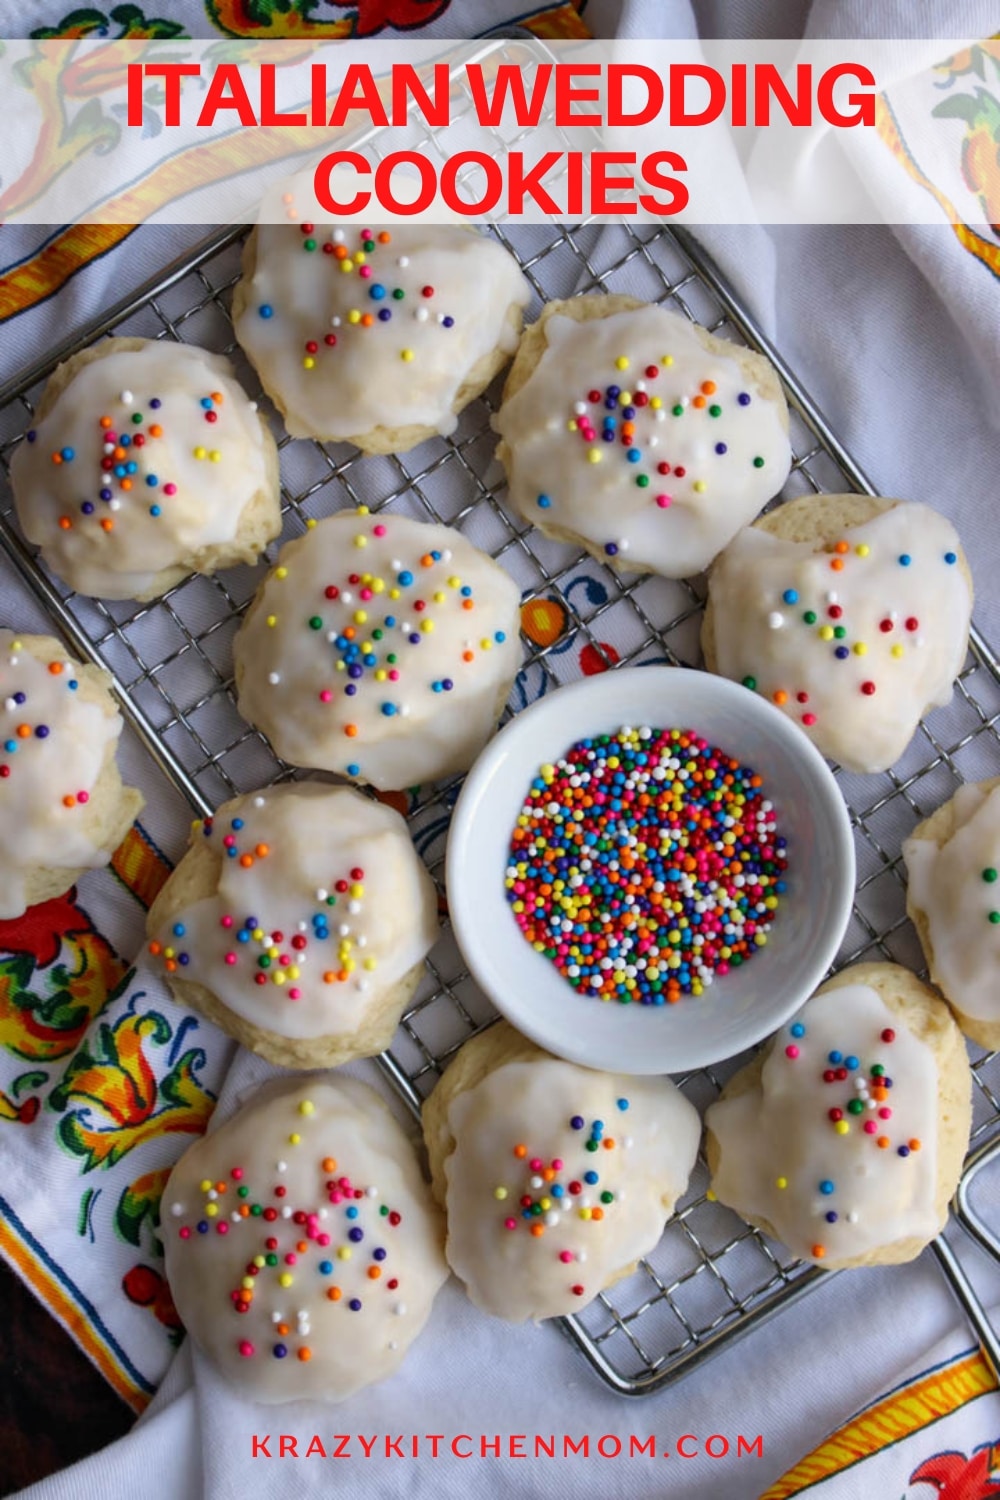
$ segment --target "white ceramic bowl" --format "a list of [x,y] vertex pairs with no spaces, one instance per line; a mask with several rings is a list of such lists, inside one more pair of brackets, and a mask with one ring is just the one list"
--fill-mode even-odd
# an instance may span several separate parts
[[[658,666],[611,671],[550,693],[514,718],[487,747],[470,772],[456,806],[449,836],[446,873],[450,911],[456,937],[472,974],[503,1015],[524,1034],[553,1053],[590,1067],[636,1074],[678,1073],[732,1056],[774,1032],[813,993],[833,961],[849,919],[855,881],[854,847],[847,810],[828,766],[803,733],[772,705],[740,685],[706,672]],[[626,726],[690,729],[758,773],[777,813],[778,833],[787,839],[787,885],[766,944],[742,966],[719,978],[699,997],[684,995],[676,1004],[660,1006],[606,1002],[578,993],[522,935],[506,899],[504,881],[510,837],[533,778],[543,763],[557,760],[578,740]]]

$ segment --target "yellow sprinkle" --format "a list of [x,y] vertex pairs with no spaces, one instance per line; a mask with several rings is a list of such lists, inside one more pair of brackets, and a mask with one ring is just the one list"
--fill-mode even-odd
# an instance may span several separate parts
[[363,548],[367,546],[367,537],[362,534],[358,534],[354,539],[354,544],[356,548]]
[[834,638],[834,627],[827,625],[819,628],[818,632],[820,639],[827,641]]
[[172,947],[166,947],[164,950],[164,958],[171,959],[176,956],[176,950]]
[[247,1276],[242,1279],[241,1284],[242,1288],[246,1290],[253,1290],[255,1283],[255,1278]]
[[259,941],[265,936],[262,928],[258,927],[252,930],[252,936],[255,941]]
[[485,637],[480,640],[480,646],[483,651],[487,651],[491,649],[493,644],[490,638]]
[[713,1202],[717,1201],[717,1196],[713,1190],[710,1188],[706,1190],[706,1197],[707,1201]]
[[895,658],[901,658],[904,654],[904,647],[899,644],[894,644],[891,649],[891,655]]
[[615,367],[620,370],[626,370],[629,366],[629,359],[625,356],[618,356],[615,361]]
[[850,1128],[849,1123],[845,1120],[840,1120],[842,1121],[836,1122],[835,1129],[837,1133],[842,1135],[848,1133]]
[[363,967],[367,971],[373,971],[377,966],[377,960],[370,957],[365,959]]
[[347,1246],[343,1246],[338,1249],[337,1254],[338,1258],[342,1260],[346,1260],[351,1258],[351,1249]]
[[650,399],[649,405],[653,409],[659,409],[663,406],[662,398],[655,396]]
[[355,623],[362,624],[366,623],[368,618],[366,611],[360,609],[356,611],[355,610],[353,618]]
[[309,518],[306,522],[306,528],[310,530],[315,528],[317,524],[316,518]]
[[693,490],[698,493],[703,493],[707,488],[707,483],[703,480],[696,480],[693,485]]
[[870,545],[863,543],[856,546],[856,554],[860,557],[867,557],[870,553]]
[[285,985],[287,976],[284,971],[272,971],[271,978],[273,984],[280,986]]
[[292,1285],[294,1280],[293,1276],[290,1273],[286,1272],[279,1275],[279,1283],[282,1287],[286,1288]]
[[461,579],[457,576],[452,576],[447,581],[450,588],[457,588],[461,586]]
[[300,970],[298,966],[293,965],[288,968],[287,973],[289,979],[296,980],[300,977]]
[[274,577],[279,580],[284,580],[287,576],[288,571],[286,567],[280,566],[275,569]]
[[660,364],[666,367],[670,367],[674,362],[673,356],[669,355],[665,355],[661,357]]
[[432,597],[434,602],[440,604],[445,602],[447,597],[445,593],[441,591],[437,591]]
[[253,1260],[253,1264],[259,1269],[262,1268],[266,1265],[266,1261],[265,1257],[261,1255],[256,1255]]
[[506,1200],[509,1191],[504,1187],[500,1186],[494,1189],[494,1196],[497,1200],[502,1201]]
[[208,1217],[213,1217],[217,1215],[219,1211],[217,1203],[211,1202],[206,1205],[204,1211]]
[[197,459],[204,459],[206,456],[206,449],[202,446],[197,446],[193,451],[193,456]]
[[349,889],[349,894],[352,899],[360,899],[364,894],[364,885],[359,883],[353,883]]
[[778,1177],[775,1184],[777,1188],[782,1190],[788,1187],[787,1179],[784,1177]]
[[290,1145],[298,1145],[301,1141],[300,1134],[292,1132],[289,1136],[288,1140]]
[[422,633],[429,634],[435,629],[433,620],[427,619],[421,623],[420,630]]
[[398,599],[401,595],[401,589],[393,587],[389,592],[389,597],[392,601]]
[[348,322],[353,325],[356,325],[360,323],[361,315],[360,311],[353,309],[348,314]]
[[414,351],[411,349],[402,349],[400,357],[405,362],[411,362],[414,358]]
[[862,642],[857,642],[853,648],[854,654],[861,656],[867,655],[867,645]]
[[211,450],[209,453],[209,457],[212,462],[219,462],[222,458],[221,450]]
[[360,266],[365,263],[367,257],[364,251],[359,250],[354,252],[354,266]]
[[311,356],[305,356],[302,361],[302,367],[307,370],[315,368],[316,360]]
[[212,1187],[213,1183],[207,1179],[200,1182],[200,1191],[205,1192],[209,1191]]
[[592,447],[588,449],[587,457],[587,461],[593,464],[600,463],[602,456],[600,450],[596,447]]
[[350,257],[346,257],[340,264],[342,273],[348,273],[354,270],[354,263]]
[[365,505],[359,505],[356,510],[356,514],[360,516],[364,516],[369,514],[369,508]]
[[299,1113],[304,1116],[309,1116],[313,1114],[315,1110],[315,1104],[310,1100],[303,1100],[299,1106]]

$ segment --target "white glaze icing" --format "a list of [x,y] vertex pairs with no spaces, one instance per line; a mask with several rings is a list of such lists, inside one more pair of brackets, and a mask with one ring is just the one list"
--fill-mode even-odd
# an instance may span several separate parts
[[[939,1229],[935,1205],[937,1156],[937,1066],[932,1050],[901,1023],[872,987],[855,982],[813,998],[777,1036],[764,1064],[760,1085],[739,1096],[718,1101],[706,1113],[706,1125],[718,1142],[721,1157],[711,1186],[720,1200],[744,1215],[770,1223],[778,1237],[797,1257],[818,1263],[855,1258],[909,1237],[930,1239]],[[892,1086],[879,1088],[872,1070],[879,1067]]]
[[234,541],[243,511],[256,492],[268,486],[265,439],[257,413],[234,378],[228,360],[191,346],[151,340],[140,350],[112,352],[82,368],[12,458],[11,475],[20,521],[28,539],[42,547],[46,562],[80,592],[106,598],[129,598],[150,591],[160,570],[184,564],[199,551]]
[[701,572],[735,533],[779,491],[791,467],[789,441],[777,404],[761,395],[734,358],[706,351],[688,321],[655,306],[582,322],[554,314],[545,324],[547,346],[526,384],[502,406],[494,424],[506,443],[510,500],[523,516],[542,530],[572,533],[605,562],[623,569],[681,577]]
[[823,753],[854,771],[884,770],[902,755],[925,709],[948,702],[966,653],[971,600],[955,530],[944,517],[923,504],[900,503],[869,522],[844,531],[841,538],[819,550],[751,528],[741,533],[718,559],[710,580],[717,671],[733,680],[750,682],[805,730]]
[[295,764],[323,768],[386,789],[410,786],[468,768],[497,725],[501,689],[512,681],[520,662],[519,589],[502,568],[450,528],[419,523],[396,515],[344,512],[327,519],[282,550],[234,644],[241,713],[267,734],[280,756]]
[[[441,1248],[443,1225],[419,1170],[413,1148],[376,1093],[354,1079],[315,1077],[267,1087],[233,1118],[190,1148],[173,1170],[162,1198],[166,1269],[174,1301],[189,1333],[226,1378],[257,1402],[276,1403],[305,1399],[338,1400],[392,1373],[427,1320],[434,1297],[448,1275]],[[251,1296],[248,1311],[239,1313],[234,1293]]]
[[[457,1146],[447,1160],[448,1260],[478,1307],[513,1322],[579,1312],[618,1273],[656,1246],[673,1203],[686,1189],[701,1135],[697,1111],[667,1078],[636,1078],[599,1073],[560,1061],[544,1059],[503,1065],[452,1100],[447,1119]],[[596,1150],[587,1150],[588,1142],[600,1139]],[[527,1196],[540,1212],[521,1202]]]
[[497,347],[512,354],[519,334],[506,318],[510,306],[525,306],[531,292],[514,259],[497,243],[463,226],[414,224],[372,228],[368,235],[353,227],[318,222],[312,225],[262,224],[257,228],[257,259],[245,307],[235,322],[237,337],[257,368],[266,387],[280,395],[289,433],[334,440],[361,436],[378,427],[426,426],[447,435],[457,426],[452,404],[472,367]]
[[77,691],[77,663],[68,660],[55,663],[56,672],[28,651],[14,632],[0,628],[0,920],[18,916],[25,910],[27,876],[36,868],[68,869],[93,868],[106,864],[112,851],[96,844],[83,826],[83,811],[100,776],[109,746],[114,746],[122,730],[121,716],[106,714],[97,703],[84,701]]
[[292,1038],[350,1036],[359,1030],[366,1012],[427,955],[438,935],[436,891],[410,840],[404,820],[395,810],[348,788],[291,782],[228,802],[209,823],[195,823],[194,838],[209,838],[221,857],[218,890],[162,923],[152,937],[153,954],[180,978],[203,984],[239,1016],[268,1031]]
[[964,1014],[981,1021],[1000,1021],[1000,920],[990,920],[1000,909],[1000,787],[990,791],[976,783],[960,786],[954,797],[955,830],[941,847],[931,840],[911,837],[902,844],[911,900],[924,915],[929,929],[932,978]]

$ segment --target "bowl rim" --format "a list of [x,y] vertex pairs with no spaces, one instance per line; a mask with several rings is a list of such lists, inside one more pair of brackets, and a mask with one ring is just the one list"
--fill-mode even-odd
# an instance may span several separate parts
[[[855,850],[849,810],[828,764],[806,735],[780,710],[740,684],[706,671],[653,662],[647,666],[624,667],[557,687],[514,715],[486,746],[467,775],[453,810],[445,863],[445,879],[453,935],[473,979],[497,1010],[524,1035],[552,1054],[581,1065],[634,1074],[683,1073],[722,1061],[770,1037],[805,1003],[829,971],[850,920],[856,885]],[[804,965],[805,977],[781,1006],[768,1011],[761,1025],[747,1027],[739,1045],[691,1047],[667,1063],[659,1053],[625,1065],[621,1057],[595,1059],[595,1050],[570,1029],[557,1040],[512,993],[516,985],[497,982],[494,965],[487,962],[475,933],[483,918],[477,914],[475,883],[464,878],[469,859],[474,857],[476,824],[486,798],[514,749],[528,743],[540,719],[558,721],[562,708],[575,707],[583,700],[640,691],[642,697],[656,695],[657,683],[667,686],[675,698],[696,681],[699,694],[713,693],[723,705],[757,717],[757,727],[781,744],[786,753],[801,760],[804,776],[824,800],[832,843],[823,847],[832,871],[833,915],[815,941],[813,957]],[[586,733],[568,724],[565,733],[556,736],[559,756]],[[658,727],[677,727],[686,716],[669,707],[657,715]],[[550,963],[539,956],[553,981],[567,984]],[[545,761],[544,743],[531,758],[537,766]],[[511,920],[511,942],[526,943]],[[631,721],[638,728],[650,722],[644,713]],[[501,878],[498,874],[498,897],[506,909]],[[696,708],[691,729],[699,735]],[[591,733],[609,732],[597,727]]]

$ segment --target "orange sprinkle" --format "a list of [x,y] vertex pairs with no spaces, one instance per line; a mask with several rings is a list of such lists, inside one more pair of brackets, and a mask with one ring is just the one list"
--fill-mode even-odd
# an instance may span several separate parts
[[356,737],[358,732],[358,726],[352,723],[345,726],[344,734],[348,737]]
[[328,1300],[335,1302],[340,1300],[342,1295],[341,1289],[335,1286],[328,1289],[327,1294],[326,1293]]
[[368,1268],[367,1275],[369,1279],[376,1280],[380,1278],[382,1273],[380,1267],[376,1265],[374,1265]]
[[72,522],[70,518],[65,516],[60,517],[58,522],[60,529],[67,530],[72,529]]
[[52,662],[47,666],[51,675],[58,676],[63,672],[63,664],[60,662]]
[[289,1325],[286,1323],[281,1323],[277,1325],[277,1331],[279,1335],[286,1336],[289,1332]]
[[149,945],[149,951],[151,955],[158,956],[162,951],[162,945],[157,941],[152,941]]
[[322,1169],[326,1172],[333,1172],[337,1170],[337,1159],[330,1157],[325,1157],[321,1163]]
[[820,1244],[816,1244],[811,1247],[811,1253],[814,1258],[821,1259],[825,1256],[825,1247]]
[[132,487],[132,480],[128,478],[123,478],[120,482],[121,488],[126,491],[130,491]]
[[308,1243],[305,1241],[299,1241],[296,1245],[296,1249],[299,1254],[305,1254],[308,1249]]
[[386,244],[391,242],[392,235],[387,231],[381,231],[377,237],[379,243]]
[[63,462],[62,454],[58,452],[54,452],[51,457],[52,464],[61,465]]
[[298,1351],[298,1359],[303,1362],[308,1362],[312,1357],[312,1350],[307,1346],[303,1346]]
[[335,982],[336,978],[336,974],[332,971],[326,971],[323,975],[324,984],[325,983],[329,984]]
[[64,806],[71,809],[76,803],[76,798],[72,795],[68,795],[63,797],[62,801]]
[[595,1221],[602,1220],[604,1216],[603,1209],[599,1208],[595,1208],[591,1210],[591,1219]]
[[463,652],[462,657],[463,661],[470,662],[474,660],[474,652],[467,650]]
[[165,967],[168,972],[175,972],[177,968],[177,964],[175,960],[171,959],[167,959],[165,962]]
[[261,843],[255,846],[255,854],[260,858],[265,858],[270,854],[269,846],[265,843]]
[[22,724],[17,727],[16,733],[18,738],[24,739],[30,737],[31,733],[30,725]]
[[779,706],[784,705],[788,699],[787,691],[778,689],[772,695],[773,702]]
[[210,399],[216,404],[222,404],[224,400],[223,392],[215,391],[210,394]]
[[251,1211],[249,1206],[242,1203],[238,1211],[242,1219],[249,1217]]
[[849,549],[849,545],[846,540],[841,540],[836,543],[835,548],[836,553],[843,555],[848,553]]
[[704,408],[706,404],[706,400],[704,396],[699,395],[694,397],[692,400],[692,406],[698,409]]
[[530,1226],[530,1233],[535,1237],[540,1237],[544,1235],[545,1229],[543,1225],[536,1222]]
[[343,633],[346,639],[353,640],[356,635],[356,629],[352,626],[346,626]]
[[112,424],[112,419],[108,416],[105,415],[100,418],[100,426],[104,429],[110,428]]
[[840,572],[843,568],[843,559],[836,557],[831,560],[830,566],[831,570]]
[[365,327],[369,327],[373,325],[374,319],[371,313],[364,313],[361,318],[361,325]]
[[603,1140],[602,1144],[604,1150],[611,1150],[615,1148],[616,1143],[614,1137],[608,1137]]
[[463,610],[470,611],[474,608],[474,603],[472,599],[467,598],[463,600],[462,606]]
[[345,246],[341,245],[337,245],[334,250],[334,257],[338,260],[344,260],[347,256],[347,251]]
[[107,532],[113,531],[114,523],[111,518],[105,518],[100,523],[101,529]]
[[555,1180],[556,1175],[555,1168],[545,1168],[542,1174],[544,1181],[551,1182]]
[[523,1159],[527,1154],[527,1147],[523,1144],[517,1144],[513,1150],[513,1154],[519,1159]]
[[162,427],[157,423],[153,423],[148,430],[150,436],[156,438],[160,437],[162,434]]
[[702,393],[706,395],[713,395],[716,391],[717,387],[715,381],[707,380],[702,383],[700,388]]
[[126,456],[126,449],[118,445],[114,450],[114,454],[113,455],[116,460],[124,460]]
[[917,1151],[921,1149],[922,1142],[918,1138],[909,1139],[908,1145],[911,1151]]
[[434,560],[429,553],[426,553],[420,558],[421,567],[428,568],[432,566]]
[[879,1136],[876,1143],[880,1149],[887,1149],[890,1144],[889,1138],[885,1136]]
[[253,856],[249,854],[245,854],[239,857],[239,863],[241,867],[246,868],[252,867],[254,860]]

